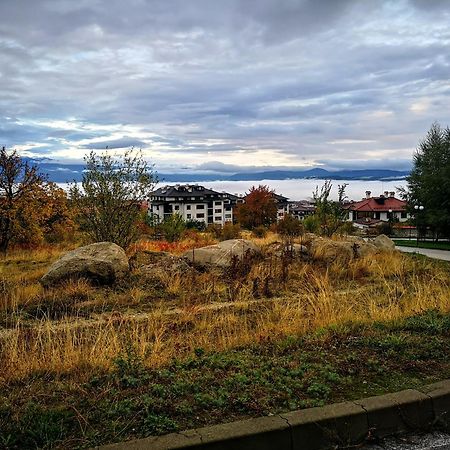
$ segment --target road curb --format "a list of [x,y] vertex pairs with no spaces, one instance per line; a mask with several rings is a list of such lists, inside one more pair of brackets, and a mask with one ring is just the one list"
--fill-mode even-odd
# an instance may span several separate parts
[[328,405],[323,407],[300,410],[272,416],[245,420],[190,430],[183,432],[97,447],[100,450],[174,450],[178,449],[229,450],[316,450],[336,448],[347,448],[362,442],[369,437],[382,437],[412,430],[426,430],[435,427],[450,430],[450,380],[445,380],[417,389],[409,389],[394,393],[359,400]]

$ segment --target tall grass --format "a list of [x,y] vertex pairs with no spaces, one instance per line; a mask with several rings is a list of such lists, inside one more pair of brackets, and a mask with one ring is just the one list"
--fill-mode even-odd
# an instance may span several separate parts
[[[176,312],[161,300],[144,313],[136,308],[149,295],[147,285],[131,284],[116,290],[93,287],[83,281],[69,282],[59,288],[44,290],[36,281],[51,259],[47,255],[33,255],[38,264],[45,262],[39,269],[14,264],[15,259],[1,261],[0,289],[1,293],[0,311],[8,326],[0,331],[0,381],[7,381],[30,375],[36,371],[86,374],[97,369],[109,369],[113,360],[130,342],[148,366],[160,366],[175,358],[190,354],[194,349],[221,350],[274,339],[288,335],[300,335],[326,326],[350,321],[367,322],[400,318],[431,309],[450,311],[450,287],[448,266],[395,253],[385,253],[351,261],[347,265],[295,260],[289,267],[286,281],[281,281],[282,265],[279,259],[271,257],[255,263],[245,276],[234,280],[215,273],[188,275],[167,274],[161,290],[178,300]],[[127,305],[128,310],[105,309],[100,317],[84,318],[82,305],[105,302],[112,296],[117,304]],[[19,309],[31,306],[41,307],[44,313],[31,318],[18,314]],[[44,314],[49,301],[61,306],[61,315]],[[212,307],[216,301],[227,302],[224,307]],[[270,299],[263,288],[269,279]],[[255,283],[262,288],[255,293]],[[228,295],[233,287],[234,296]],[[70,315],[66,310],[71,305]]]

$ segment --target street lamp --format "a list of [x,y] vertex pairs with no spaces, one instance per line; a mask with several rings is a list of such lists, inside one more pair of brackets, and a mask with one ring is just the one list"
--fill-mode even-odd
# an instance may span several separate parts
[[392,215],[393,211],[394,210],[390,209],[388,211],[388,216],[389,230],[389,234],[391,237],[392,233]]
[[424,206],[422,205],[415,205],[414,208],[416,212],[416,236],[417,240],[416,247],[418,247],[419,243],[419,212],[420,212],[424,210]]

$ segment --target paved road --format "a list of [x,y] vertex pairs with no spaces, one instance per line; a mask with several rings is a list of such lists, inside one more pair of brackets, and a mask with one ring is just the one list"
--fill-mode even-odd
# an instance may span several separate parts
[[450,261],[450,251],[446,250],[442,250],[430,249],[411,247],[401,246],[396,246],[396,250],[397,249],[403,252],[414,253],[419,253],[423,255],[427,256],[431,258],[443,260]]
[[415,434],[398,437],[388,438],[376,445],[371,445],[363,446],[360,450],[450,450],[450,434],[438,432],[427,434]]

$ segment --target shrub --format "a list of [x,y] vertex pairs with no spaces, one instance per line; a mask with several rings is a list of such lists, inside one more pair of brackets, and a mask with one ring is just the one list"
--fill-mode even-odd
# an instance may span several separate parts
[[302,223],[300,221],[290,214],[286,214],[283,218],[277,225],[277,231],[280,235],[288,237],[294,237],[302,235],[304,231]]
[[234,224],[231,222],[226,222],[222,228],[221,233],[220,239],[223,240],[236,239],[240,237],[240,235],[241,229],[239,224]]
[[253,236],[257,237],[258,238],[262,238],[266,237],[267,233],[267,229],[265,226],[261,225],[256,227],[255,227],[252,232]]
[[312,233],[318,233],[320,230],[320,222],[319,218],[315,215],[311,215],[311,216],[306,217],[303,222],[303,224],[305,231]]
[[186,224],[180,214],[175,213],[165,219],[160,226],[162,232],[166,240],[170,242],[178,241],[181,237],[186,228]]
[[345,222],[339,227],[338,232],[338,233],[346,235],[350,235],[355,234],[356,230],[356,229],[352,222]]

